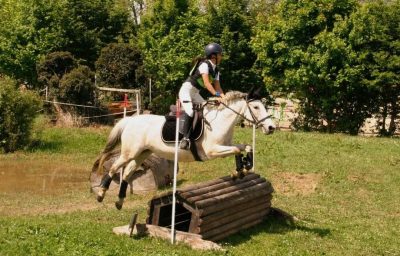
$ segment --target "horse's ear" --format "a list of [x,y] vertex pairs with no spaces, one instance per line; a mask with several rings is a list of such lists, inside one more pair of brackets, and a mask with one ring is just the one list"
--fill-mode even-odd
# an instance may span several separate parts
[[247,94],[247,100],[253,99],[254,95],[255,86],[253,85],[250,90]]
[[261,99],[262,97],[262,87],[259,87],[258,89],[253,92],[253,98],[256,99]]

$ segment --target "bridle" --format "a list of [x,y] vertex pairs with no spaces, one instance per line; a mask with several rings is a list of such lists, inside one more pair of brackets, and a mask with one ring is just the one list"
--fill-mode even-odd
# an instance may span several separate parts
[[263,118],[258,120],[254,113],[251,109],[249,105],[250,102],[254,101],[254,99],[247,100],[246,98],[246,105],[249,111],[251,116],[252,116],[253,120],[248,119],[247,117],[240,113],[235,110],[228,105],[223,102],[216,100],[207,101],[205,105],[203,107],[208,104],[212,105],[216,105],[221,104],[225,107],[233,112],[245,120],[256,126],[257,129],[263,121],[264,122],[267,119],[272,117],[272,115],[267,115],[267,116]]

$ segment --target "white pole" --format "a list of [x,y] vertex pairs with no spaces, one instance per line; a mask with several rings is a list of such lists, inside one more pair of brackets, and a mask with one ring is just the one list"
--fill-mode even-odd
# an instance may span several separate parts
[[255,172],[255,144],[256,130],[256,126],[257,125],[253,124],[253,143],[252,147],[253,151],[253,172]]
[[175,141],[175,149],[174,166],[173,187],[173,199],[172,206],[171,227],[171,244],[175,244],[175,221],[176,201],[176,190],[178,162],[178,151],[179,131],[180,110],[180,103],[178,99],[177,104],[176,124]]
[[45,96],[47,102],[48,100],[48,86],[46,86],[45,91]]
[[149,82],[149,100],[151,104],[152,101],[152,81],[150,77]]
[[137,92],[136,94],[136,103],[137,111],[137,115],[140,115],[140,111],[139,96]]

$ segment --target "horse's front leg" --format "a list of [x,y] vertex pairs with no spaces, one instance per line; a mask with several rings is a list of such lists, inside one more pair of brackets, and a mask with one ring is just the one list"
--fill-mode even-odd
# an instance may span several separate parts
[[229,146],[223,145],[216,145],[211,148],[207,154],[211,159],[221,157],[226,157],[232,155],[240,154],[242,151],[247,150],[248,147],[252,148],[248,145],[244,144],[238,144],[236,145]]

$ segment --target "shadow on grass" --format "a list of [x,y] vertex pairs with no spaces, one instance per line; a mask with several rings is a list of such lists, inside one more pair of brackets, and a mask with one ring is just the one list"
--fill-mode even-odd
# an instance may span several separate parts
[[218,242],[225,243],[234,246],[245,242],[252,239],[253,236],[261,233],[272,234],[283,234],[298,230],[313,234],[319,237],[325,237],[331,233],[330,229],[322,228],[311,228],[301,224],[300,221],[294,221],[292,216],[284,215],[280,212],[274,211],[274,208],[267,216],[263,222],[256,226],[249,229],[243,230],[238,233]]

